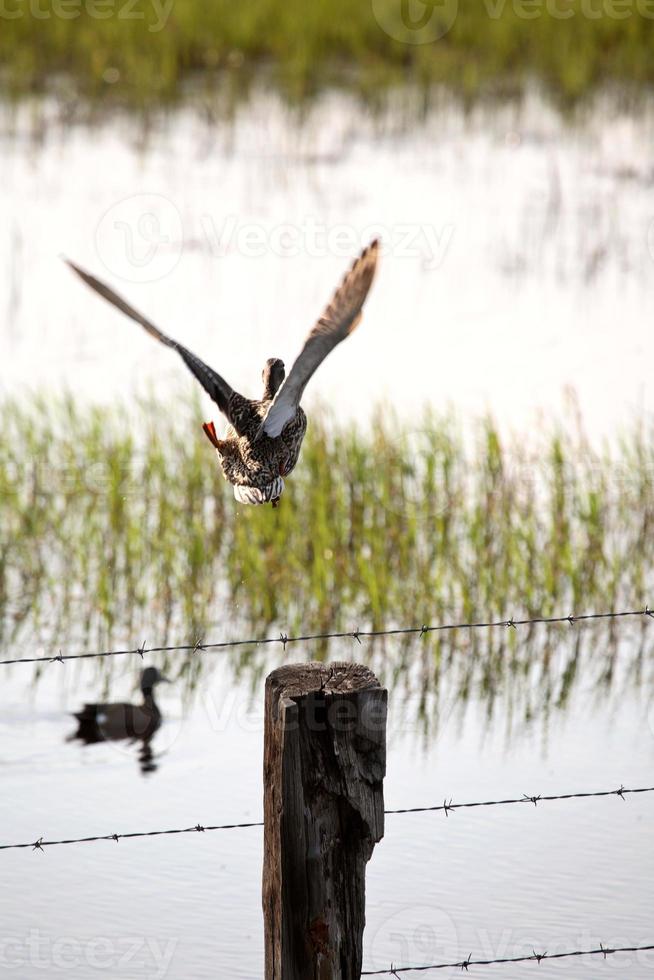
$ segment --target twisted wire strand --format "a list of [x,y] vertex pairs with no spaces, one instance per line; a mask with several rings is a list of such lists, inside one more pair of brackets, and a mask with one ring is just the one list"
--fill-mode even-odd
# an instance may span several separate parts
[[387,969],[362,971],[361,976],[388,976],[397,977],[401,974],[416,972],[425,972],[446,969],[458,969],[467,972],[471,966],[482,966],[531,962],[541,963],[546,960],[558,960],[575,957],[601,956],[605,959],[609,956],[619,953],[630,953],[654,950],[654,944],[648,945],[625,947],[607,947],[601,942],[599,948],[587,950],[579,950],[557,953],[538,953],[534,951],[529,955],[491,959],[472,959],[472,954],[465,960],[453,963],[444,963],[415,966],[392,966]]
[[[654,786],[629,789],[622,786],[617,790],[589,792],[588,791],[555,795],[525,795],[519,798],[463,803],[445,802],[437,806],[385,810],[385,815],[401,815],[431,812],[443,812],[447,817],[451,812],[462,809],[524,804],[532,804],[536,806],[541,802],[548,802],[560,800],[619,797],[624,801],[627,795],[654,793]],[[36,841],[0,845],[0,850],[21,849],[43,850],[47,847],[101,841],[112,841],[117,842],[123,839],[130,839],[226,830],[244,829],[264,826],[263,822],[250,822],[207,825],[198,824],[183,828],[137,832],[107,834],[57,840],[46,840],[42,837]]]
[[60,650],[57,656],[20,657],[0,661],[0,667],[15,664],[50,663],[118,656],[140,656],[142,660],[146,653],[189,652],[194,653],[212,652],[245,646],[256,647],[280,643],[285,650],[287,645],[304,643],[317,640],[352,639],[360,643],[362,639],[371,639],[385,636],[416,635],[424,636],[431,633],[469,629],[517,628],[522,626],[568,624],[572,626],[582,622],[631,618],[644,618],[654,619],[654,611],[647,605],[645,609],[535,618],[481,621],[393,628],[378,630],[361,630],[339,631],[289,636],[283,633],[275,637],[240,639],[209,643],[205,643],[201,638],[190,644],[147,647],[145,642],[137,648],[70,654],[63,654]]

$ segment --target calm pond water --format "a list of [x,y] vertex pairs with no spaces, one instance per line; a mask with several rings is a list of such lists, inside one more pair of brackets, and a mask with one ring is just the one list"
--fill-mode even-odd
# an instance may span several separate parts
[[[32,114],[25,108],[4,131],[0,196],[0,258],[8,281],[0,321],[1,392],[66,386],[75,393],[107,401],[155,388],[175,395],[189,383],[177,359],[79,285],[57,257],[63,252],[108,279],[142,309],[247,392],[259,389],[261,364],[274,352],[290,363],[317,313],[361,244],[381,233],[386,252],[362,327],[327,363],[308,391],[308,402],[329,401],[343,414],[368,416],[371,404],[386,400],[408,416],[428,403],[478,415],[487,410],[520,433],[563,410],[566,390],[574,389],[591,432],[611,433],[638,410],[654,407],[647,354],[654,317],[654,102],[630,111],[604,96],[572,125],[535,93],[519,104],[482,106],[468,113],[446,100],[420,123],[400,108],[374,120],[344,95],[325,96],[301,121],[270,94],[261,93],[226,127],[189,108],[152,125],[146,136],[135,123],[115,118],[93,129],[51,122],[37,140],[29,137]],[[55,108],[38,106],[46,121]]]
[[[55,120],[38,140],[31,137],[26,109],[3,131],[0,200],[0,259],[8,273],[0,322],[1,394],[70,389],[81,397],[101,401],[186,389],[181,365],[75,283],[57,258],[62,251],[109,279],[146,312],[247,390],[258,387],[259,364],[274,352],[289,359],[359,243],[381,231],[387,253],[363,326],[323,369],[310,398],[333,403],[342,416],[369,417],[371,404],[387,397],[407,417],[427,402],[472,417],[486,409],[520,433],[562,412],[567,388],[574,388],[590,433],[611,436],[637,412],[653,408],[648,352],[654,313],[654,112],[651,104],[626,112],[606,97],[572,125],[534,94],[522,104],[463,110],[443,104],[414,126],[399,110],[374,121],[343,95],[328,95],[302,121],[263,92],[227,126],[210,123],[190,107],[156,123],[146,135],[128,120],[62,130]],[[477,958],[654,941],[654,800],[652,795],[439,814],[392,816],[369,866],[365,968]],[[135,698],[138,663],[48,665],[38,680],[30,667],[0,668],[0,843],[261,819],[263,678],[280,662],[278,650],[208,657],[193,686],[177,682],[159,690],[164,723],[154,740],[154,771],[142,774],[137,744],[74,744],[71,714],[87,700]],[[467,693],[460,686],[465,643],[422,704],[419,681],[406,682],[421,655],[388,642],[370,661],[390,689],[387,808],[653,784],[652,624],[635,633],[621,623],[612,641],[608,627],[560,627],[535,633],[533,675],[504,677],[492,701],[477,679]],[[1,853],[0,966],[4,976],[189,980],[261,977],[263,951],[260,894],[262,831],[251,829]],[[654,954],[501,968],[501,977],[609,976],[641,980],[652,975]],[[559,655],[546,678],[535,655],[547,638]],[[332,643],[332,659],[367,658],[368,649]],[[229,637],[230,609],[207,641]],[[575,630],[583,634],[587,653],[575,668]]]
[[[654,795],[552,803],[441,814],[388,815],[385,837],[369,864],[365,962],[368,969],[461,959],[591,947],[598,943],[634,945],[651,941],[654,894]],[[0,719],[0,821],[3,842],[260,820],[261,816],[263,674],[279,662],[279,655],[267,652],[236,680],[230,655],[207,656],[200,684],[190,698],[179,683],[160,689],[164,724],[153,740],[155,772],[141,774],[138,746],[117,742],[86,746],[65,741],[75,729],[70,712],[105,693],[96,665],[50,664],[36,686],[28,668],[5,668]],[[261,977],[263,949],[260,892],[262,830],[256,828],[171,837],[2,852],[2,975],[137,978]],[[393,808],[563,792],[650,785],[654,766],[654,718],[651,667],[638,685],[626,666],[634,655],[625,631],[614,656],[615,681],[610,690],[596,682],[589,669],[565,708],[542,709],[542,684],[530,685],[531,717],[506,710],[513,691],[502,692],[494,711],[477,693],[463,701],[445,679],[438,712],[427,704],[431,727],[426,735],[418,716],[419,693],[407,700],[391,682],[386,807]],[[608,975],[635,980],[651,976],[654,956],[642,953],[609,961],[542,964],[538,974],[547,977]],[[113,698],[133,698],[137,665],[114,661],[109,690]],[[602,657],[608,641],[606,628],[579,627],[591,640],[594,660]],[[506,977],[531,977],[533,964],[506,968]],[[351,642],[333,646],[333,658],[352,657]]]

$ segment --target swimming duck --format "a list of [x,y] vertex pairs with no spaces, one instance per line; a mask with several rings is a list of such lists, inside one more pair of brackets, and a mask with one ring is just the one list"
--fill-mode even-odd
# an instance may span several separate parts
[[171,683],[156,667],[149,666],[143,670],[140,683],[143,700],[141,705],[126,703],[86,703],[82,710],[73,714],[78,721],[78,731],[71,737],[80,739],[88,744],[106,740],[133,739],[149,741],[161,724],[161,713],[154,699],[154,687],[161,682]]
[[229,422],[223,439],[218,438],[213,421],[203,424],[204,432],[217,452],[224,476],[233,486],[235,499],[243,504],[261,505],[269,502],[276,507],[285,487],[284,479],[291,473],[297,462],[308,422],[300,403],[306,385],[326,356],[358,326],[363,307],[374,277],[380,244],[376,239],[360,255],[344,278],[324,312],[308,335],[302,349],[287,377],[284,362],[278,358],[269,359],[262,370],[263,391],[261,399],[249,399],[238,393],[217,373],[186,348],[162,332],[105,284],[70,261],[66,260],[71,269],[96,292],[142,326],[150,335],[177,352]]

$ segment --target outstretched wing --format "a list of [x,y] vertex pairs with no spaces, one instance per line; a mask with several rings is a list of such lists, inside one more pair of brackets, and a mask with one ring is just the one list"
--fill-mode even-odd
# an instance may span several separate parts
[[310,333],[288,376],[280,388],[265,418],[260,431],[272,438],[279,436],[287,423],[294,418],[306,385],[325,357],[356,328],[361,319],[362,308],[374,278],[380,244],[376,239],[361,254],[349,271],[324,312]]
[[69,267],[92,289],[126,315],[141,325],[149,334],[162,343],[176,351],[182,358],[186,365],[237,431],[239,430],[235,420],[232,416],[231,407],[236,394],[228,383],[216,372],[190,351],[161,331],[105,284],[82,269],[70,260],[64,259]]

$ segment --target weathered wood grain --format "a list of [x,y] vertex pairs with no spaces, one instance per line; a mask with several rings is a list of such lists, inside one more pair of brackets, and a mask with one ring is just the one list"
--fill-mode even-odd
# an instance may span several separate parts
[[265,915],[265,980],[359,980],[362,963],[362,943],[365,920],[365,869],[376,842],[382,838],[384,829],[383,779],[385,774],[387,693],[367,667],[352,663],[318,664],[287,665],[268,675],[265,694],[263,911]]

